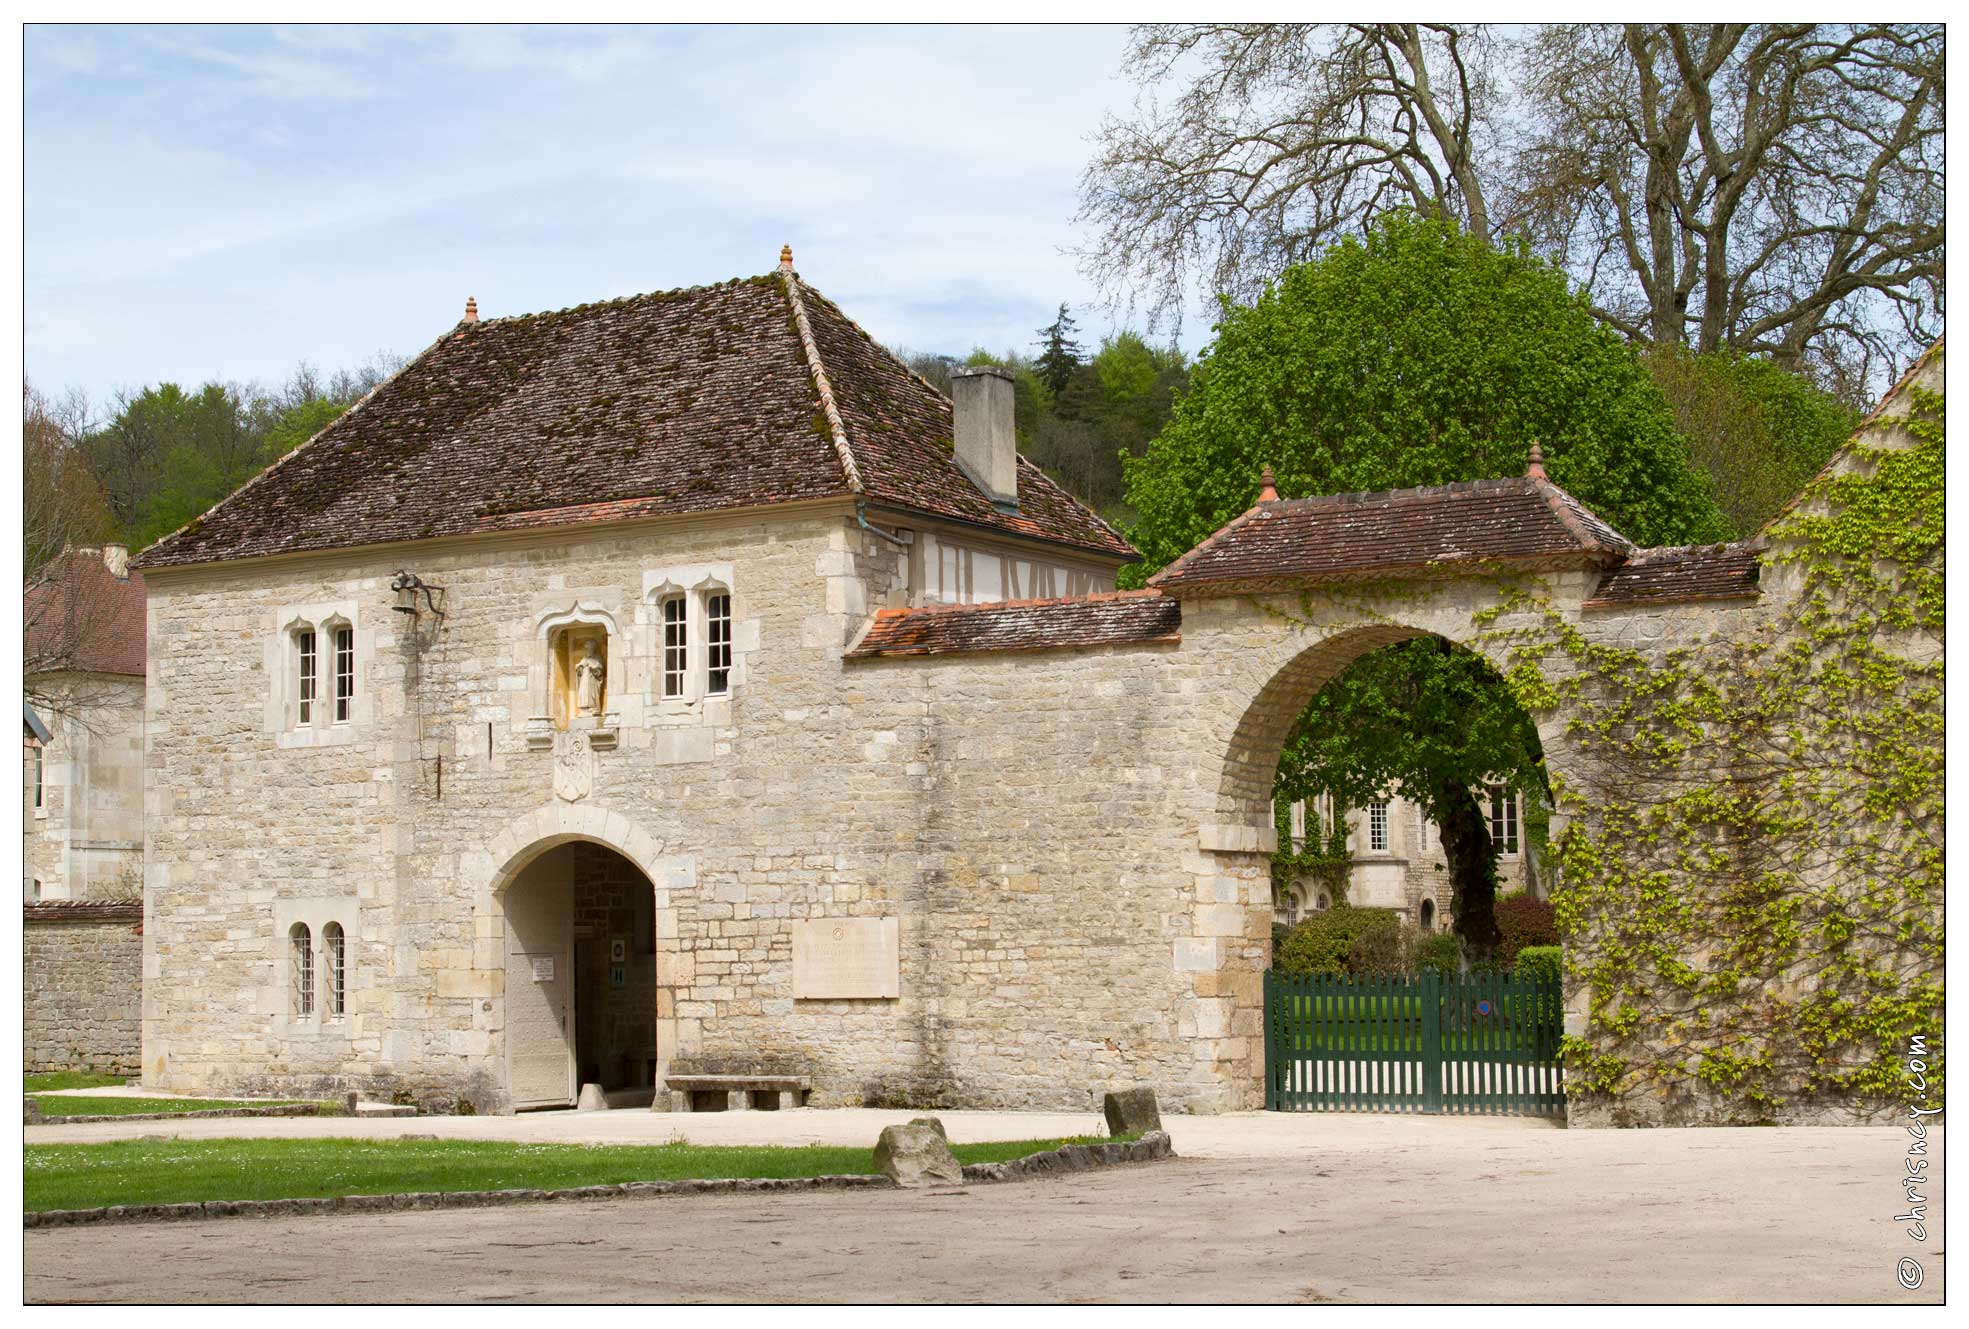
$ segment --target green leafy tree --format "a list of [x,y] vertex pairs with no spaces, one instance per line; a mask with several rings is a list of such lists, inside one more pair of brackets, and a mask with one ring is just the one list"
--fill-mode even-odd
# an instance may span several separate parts
[[1480,656],[1440,638],[1422,638],[1365,654],[1312,697],[1288,736],[1275,781],[1275,797],[1287,803],[1329,792],[1339,807],[1355,807],[1398,796],[1417,804],[1437,827],[1451,881],[1456,928],[1477,957],[1489,954],[1502,938],[1492,917],[1498,884],[1496,852],[1485,811],[1474,791],[1495,783],[1526,801],[1548,799],[1538,732],[1495,670]]
[[1718,502],[1738,536],[1750,536],[1796,495],[1855,431],[1862,412],[1806,378],[1764,358],[1738,356],[1725,352],[1698,354],[1678,345],[1646,349],[1643,359],[1668,402],[1698,468],[1711,478]]
[[1273,466],[1282,495],[1325,494],[1451,482],[1524,473],[1532,440],[1541,442],[1549,476],[1642,545],[1724,540],[1730,527],[1691,459],[1666,402],[1631,346],[1597,319],[1560,271],[1521,248],[1498,250],[1442,220],[1385,214],[1362,239],[1343,240],[1310,262],[1290,269],[1251,306],[1224,305],[1215,342],[1200,358],[1171,420],[1143,457],[1123,463],[1129,500],[1139,516],[1132,535],[1145,560],[1134,580],[1168,563],[1250,505],[1263,466]]
[[[1146,557],[1127,578],[1136,585],[1250,506],[1262,467],[1271,465],[1286,496],[1384,489],[1521,474],[1533,439],[1541,442],[1551,478],[1641,544],[1677,544],[1726,538],[1730,527],[1689,456],[1666,401],[1632,348],[1598,320],[1560,271],[1522,249],[1498,250],[1442,220],[1395,212],[1284,275],[1250,307],[1225,304],[1216,340],[1199,362],[1171,420],[1142,457],[1123,460],[1129,500],[1139,517],[1130,535]],[[1432,640],[1401,644],[1363,657],[1309,702],[1280,765],[1282,797],[1330,789],[1349,805],[1396,794],[1415,800],[1440,828],[1455,889],[1456,928],[1475,959],[1495,948],[1495,849],[1474,791],[1492,779],[1536,797],[1544,781],[1536,736],[1500,677],[1478,657]]]
[[278,389],[209,383],[192,393],[169,381],[118,396],[114,416],[80,438],[79,451],[101,481],[119,537],[136,548],[145,546],[208,510],[270,463],[310,438],[401,365],[401,359],[382,352],[355,369],[337,371],[325,379],[304,361]]
[[281,413],[267,431],[263,451],[266,460],[269,464],[305,442],[330,424],[348,409],[348,403],[330,398],[317,398],[290,407]]
[[1040,352],[1034,367],[1040,379],[1056,394],[1063,389],[1081,363],[1081,345],[1071,337],[1077,329],[1066,304],[1061,303],[1054,323],[1038,331]]

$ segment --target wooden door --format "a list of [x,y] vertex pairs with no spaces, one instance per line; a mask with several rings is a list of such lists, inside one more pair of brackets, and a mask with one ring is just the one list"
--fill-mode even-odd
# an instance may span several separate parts
[[506,994],[509,1089],[514,1108],[572,1105],[575,1098],[575,1016],[573,1001],[571,886],[566,881],[531,880],[528,873],[507,892],[508,945]]

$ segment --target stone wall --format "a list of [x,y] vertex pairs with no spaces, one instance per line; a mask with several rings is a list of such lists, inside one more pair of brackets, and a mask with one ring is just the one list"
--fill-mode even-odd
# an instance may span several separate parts
[[142,902],[120,901],[26,904],[23,939],[24,1062],[26,1072],[82,1070],[135,1075],[139,1070],[142,961]]

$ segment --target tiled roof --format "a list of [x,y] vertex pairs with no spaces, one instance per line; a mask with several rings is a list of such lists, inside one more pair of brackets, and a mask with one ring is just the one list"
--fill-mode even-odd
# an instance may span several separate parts
[[146,588],[141,574],[132,571],[121,579],[110,572],[99,548],[69,550],[50,564],[44,576],[24,593],[25,661],[29,669],[66,669],[141,677],[145,674],[147,606]]
[[205,515],[143,552],[140,565],[151,568],[513,529],[727,509],[826,497],[848,497],[1065,545],[1121,560],[1135,553],[1125,539],[1022,459],[1018,513],[1002,513],[965,477],[952,456],[951,403],[885,352],[834,306],[790,273],[638,296],[547,313],[461,323],[342,417]]
[[24,902],[24,921],[141,921],[143,916],[143,902],[141,898],[120,899],[67,899]]
[[1149,580],[1149,585],[1178,595],[1192,590],[1226,593],[1280,589],[1309,583],[1431,573],[1486,565],[1554,567],[1607,566],[1631,554],[1633,544],[1565,492],[1541,476],[1529,475],[1413,489],[1260,502]]
[[1641,551],[1603,577],[1585,607],[1619,607],[1707,599],[1755,598],[1758,594],[1759,560],[1752,546],[1743,543],[1649,549]]
[[881,611],[844,657],[855,661],[880,657],[1071,648],[1179,640],[1181,618],[1180,603],[1155,591],[1135,591],[1056,599],[1015,601]]

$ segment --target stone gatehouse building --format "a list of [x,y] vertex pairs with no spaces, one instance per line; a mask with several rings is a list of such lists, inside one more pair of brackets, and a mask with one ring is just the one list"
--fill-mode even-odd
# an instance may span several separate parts
[[[1689,645],[1757,610],[1756,556],[1745,548],[1640,552],[1542,475],[1380,495],[1262,502],[1136,593],[1112,591],[1129,545],[1014,452],[1010,382],[988,370],[957,377],[951,402],[912,375],[800,278],[787,255],[769,276],[522,317],[463,321],[329,429],[139,559],[150,588],[143,1079],[170,1089],[403,1092],[489,1111],[572,1103],[580,1084],[646,1089],[683,1072],[809,1075],[813,1102],[1086,1107],[1117,1082],[1150,1083],[1173,1110],[1237,1110],[1261,1103],[1261,975],[1270,958],[1272,775],[1287,728],[1311,692],[1359,653],[1422,633],[1467,641],[1505,566],[1594,638]],[[1364,574],[1411,579],[1404,594],[1325,592]]]

